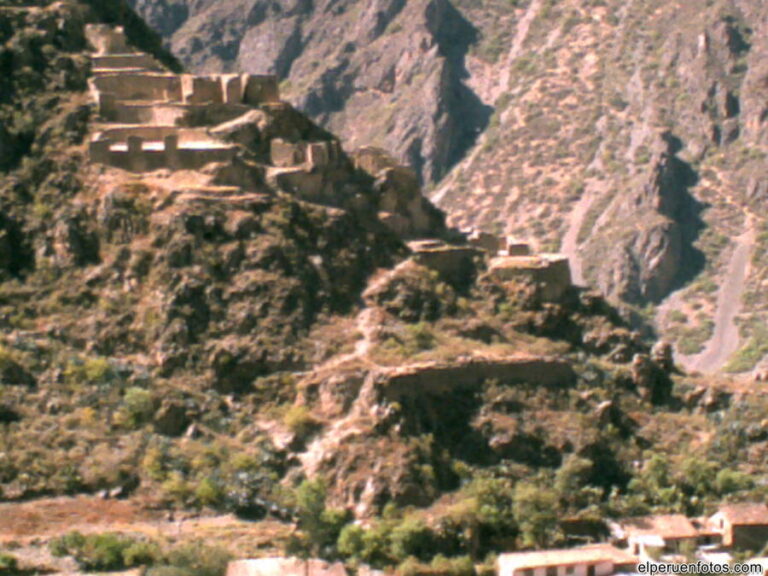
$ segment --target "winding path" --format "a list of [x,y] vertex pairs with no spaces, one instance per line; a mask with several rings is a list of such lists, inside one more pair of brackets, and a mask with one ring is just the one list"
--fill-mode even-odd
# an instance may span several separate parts
[[579,249],[580,245],[578,240],[585,218],[596,197],[588,191],[585,191],[580,198],[571,212],[568,217],[568,227],[562,239],[560,252],[568,257],[570,265],[573,283],[578,286],[585,286],[585,281],[583,271],[583,265],[581,255]]
[[735,239],[735,246],[728,265],[726,276],[718,294],[717,309],[714,319],[715,326],[712,338],[708,342],[703,352],[692,358],[690,368],[705,373],[712,373],[722,368],[732,354],[738,350],[740,337],[736,320],[742,308],[742,298],[747,279],[749,275],[751,258],[755,242],[755,231],[753,221],[749,216],[746,231],[740,236]]
[[[714,330],[703,351],[694,355],[678,355],[678,361],[687,371],[697,371],[707,374],[718,372],[739,348],[740,338],[736,319],[741,312],[743,305],[742,298],[751,267],[751,258],[755,244],[755,228],[753,216],[748,215],[744,233],[734,239],[734,247],[718,295],[714,317]],[[672,310],[679,309],[682,302],[682,291],[678,291],[670,296],[659,309],[658,319],[663,320]]]

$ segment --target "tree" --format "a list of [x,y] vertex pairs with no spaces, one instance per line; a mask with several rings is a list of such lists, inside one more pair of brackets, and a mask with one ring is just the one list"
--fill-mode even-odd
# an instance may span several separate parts
[[752,478],[747,474],[728,468],[726,468],[717,473],[715,483],[717,491],[721,496],[745,490],[751,489],[754,485]]
[[365,533],[364,529],[358,525],[354,524],[348,524],[341,530],[337,544],[337,548],[340,554],[347,558],[359,559],[363,553],[365,545],[364,539]]
[[306,558],[310,556],[329,558],[336,555],[336,544],[343,528],[349,521],[349,513],[345,510],[326,508],[327,490],[325,483],[319,479],[315,480],[305,480],[298,488],[296,494],[296,511],[298,518],[298,527],[301,531],[301,535],[293,539],[289,546],[289,552],[297,553]]
[[588,506],[595,498],[595,492],[600,493],[599,489],[590,487],[589,482],[593,472],[593,464],[591,460],[574,455],[569,455],[556,473],[554,487],[564,505],[580,508]]
[[558,497],[555,491],[530,482],[521,482],[516,485],[514,493],[514,514],[519,527],[523,545],[527,547],[547,547],[556,539],[558,520]]
[[411,556],[424,560],[428,557],[434,548],[434,535],[432,531],[422,520],[416,519],[406,519],[392,530],[390,537],[391,545],[391,555],[401,561]]
[[679,510],[682,506],[684,497],[680,489],[672,480],[667,456],[653,453],[646,461],[639,475],[630,482],[629,487],[630,491],[642,495],[647,503],[653,506],[662,506]]

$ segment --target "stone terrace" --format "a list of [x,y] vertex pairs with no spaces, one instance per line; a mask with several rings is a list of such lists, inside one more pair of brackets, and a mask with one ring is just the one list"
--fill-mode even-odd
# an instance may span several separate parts
[[[210,163],[231,163],[241,152],[240,146],[227,140],[213,129],[243,117],[253,110],[272,110],[287,106],[281,102],[276,77],[232,74],[210,76],[178,75],[169,72],[149,54],[139,52],[131,47],[122,28],[115,28],[105,25],[89,25],[86,33],[93,50],[90,90],[97,107],[100,122],[95,125],[90,145],[90,161],[137,173],[145,173],[160,169],[181,170],[199,170]],[[269,158],[264,168],[268,180],[279,187],[303,196],[319,195],[323,177],[316,175],[317,168],[331,166],[340,162],[343,154],[337,141],[302,142],[276,137],[271,140]]]

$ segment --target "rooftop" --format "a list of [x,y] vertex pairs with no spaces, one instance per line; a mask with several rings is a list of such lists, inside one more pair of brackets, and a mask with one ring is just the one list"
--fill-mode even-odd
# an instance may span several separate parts
[[616,565],[638,564],[638,558],[609,544],[597,544],[577,548],[530,552],[502,554],[499,558],[498,562],[507,566],[511,566],[515,569],[525,569],[566,565],[609,562]]
[[668,539],[693,538],[698,536],[698,532],[689,519],[681,514],[672,514],[670,515],[659,515],[624,519],[619,522],[619,526],[626,536],[644,536],[657,535],[663,538]]
[[768,507],[763,503],[740,503],[738,504],[729,504],[720,507],[719,511],[731,524],[742,525],[768,525]]

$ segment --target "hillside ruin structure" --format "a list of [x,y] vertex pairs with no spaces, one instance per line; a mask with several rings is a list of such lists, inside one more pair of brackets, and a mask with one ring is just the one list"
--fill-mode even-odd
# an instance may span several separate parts
[[[259,154],[251,154],[251,180],[266,183],[306,201],[333,204],[339,181],[344,188],[342,172],[356,171],[372,180],[380,221],[401,238],[414,240],[408,244],[414,259],[452,282],[462,282],[471,276],[477,257],[489,260],[489,273],[504,281],[523,279],[540,285],[543,300],[556,301],[572,286],[568,261],[560,255],[532,255],[529,244],[517,239],[472,231],[463,243],[447,243],[434,234],[445,230],[443,215],[424,198],[417,174],[378,148],[364,146],[347,158],[338,141],[320,129],[308,130],[309,121],[298,121],[289,104],[281,101],[277,78],[269,75],[225,74],[203,76],[171,73],[150,54],[132,48],[122,28],[99,24],[87,25],[86,34],[92,49],[92,76],[88,84],[98,116],[89,145],[90,162],[141,174],[157,171],[201,171],[210,165],[231,166],[258,142]],[[237,185],[228,178],[222,184]]]
[[[229,74],[203,76],[170,73],[150,54],[137,51],[131,47],[122,28],[103,25],[88,25],[86,35],[93,49],[90,91],[96,104],[99,120],[89,145],[90,161],[137,173],[143,173],[165,168],[172,170],[199,170],[208,164],[230,162],[238,155],[239,147],[214,129],[256,110],[275,112],[289,105],[281,101],[276,76]],[[309,142],[276,137],[271,139],[267,168],[268,177],[281,178],[310,173],[315,169],[331,165],[340,159],[340,146],[336,140]],[[294,178],[291,183],[302,191],[302,180]]]

